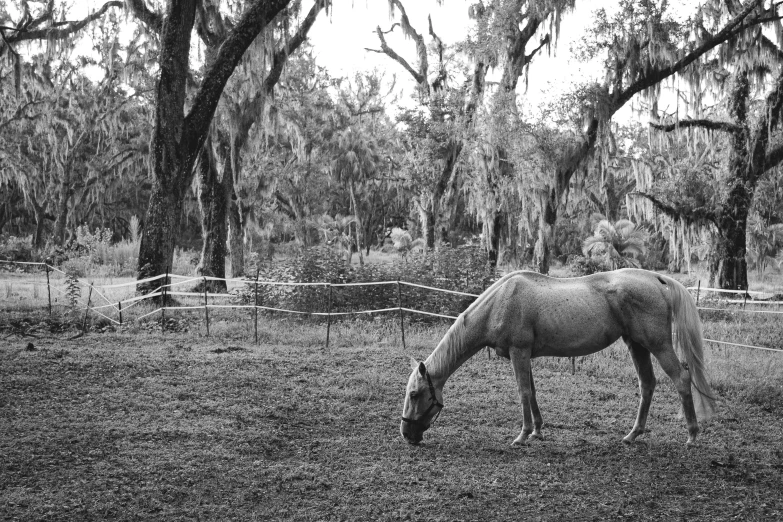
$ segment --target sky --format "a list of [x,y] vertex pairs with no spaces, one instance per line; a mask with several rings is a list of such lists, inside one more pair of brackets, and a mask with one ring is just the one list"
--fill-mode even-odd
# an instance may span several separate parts
[[[410,106],[413,99],[414,83],[410,75],[401,66],[386,55],[368,51],[364,48],[381,49],[375,30],[378,25],[386,32],[399,18],[399,13],[390,14],[388,0],[334,0],[330,12],[321,14],[310,31],[309,36],[319,63],[334,76],[352,76],[356,73],[376,68],[386,72],[387,76],[396,75],[396,85],[403,94],[403,104]],[[590,0],[578,2],[575,10],[564,16],[557,46],[553,46],[551,55],[541,52],[536,56],[530,69],[530,79],[526,88],[521,84],[520,90],[524,104],[533,108],[555,101],[575,85],[591,78],[600,79],[601,64],[584,64],[575,59],[571,51],[593,19],[593,12],[602,7],[611,12],[617,5],[616,0]],[[448,45],[464,39],[468,34],[471,23],[468,14],[469,6],[476,0],[402,0],[414,28],[429,41],[427,16],[431,15],[435,32]],[[392,33],[386,35],[387,43],[416,69],[415,43],[403,36],[397,27]],[[104,0],[88,0],[74,3],[70,11],[71,18],[81,17],[89,5],[100,5]],[[312,0],[303,0],[302,13],[306,13],[312,4]],[[160,6],[161,0],[147,0],[149,4]],[[493,77],[491,72],[488,78],[492,82]]]
[[[378,25],[385,31],[400,18],[397,12],[391,19],[387,0],[335,0],[330,17],[321,17],[312,28],[309,36],[319,63],[324,66],[334,75],[350,76],[357,72],[377,68],[396,74],[398,84],[408,93],[413,91],[413,80],[402,67],[386,55],[366,51],[365,48],[381,49],[375,30]],[[576,83],[600,75],[600,65],[579,63],[569,50],[581,37],[595,10],[602,7],[612,8],[617,2],[610,0],[592,0],[577,3],[577,8],[563,19],[558,45],[552,48],[552,56],[542,52],[534,59],[527,90],[523,95],[525,103],[533,106],[554,101]],[[448,45],[466,38],[471,22],[468,15],[468,8],[475,1],[461,0],[402,0],[412,25],[429,43],[431,39],[427,32],[427,16],[431,15],[435,32]],[[415,44],[410,40],[406,40],[398,27],[393,33],[386,35],[388,45],[416,68]]]

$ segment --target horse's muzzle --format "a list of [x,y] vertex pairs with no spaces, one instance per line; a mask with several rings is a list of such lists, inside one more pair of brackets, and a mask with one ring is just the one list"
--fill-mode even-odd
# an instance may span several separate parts
[[423,433],[427,428],[421,429],[403,421],[400,427],[400,432],[403,437],[409,444],[418,445],[422,441],[423,437]]

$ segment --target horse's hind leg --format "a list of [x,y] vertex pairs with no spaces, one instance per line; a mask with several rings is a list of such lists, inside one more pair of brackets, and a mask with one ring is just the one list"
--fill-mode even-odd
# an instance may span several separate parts
[[622,441],[628,444],[633,443],[638,436],[644,433],[649,410],[654,390],[656,385],[656,381],[651,360],[650,352],[642,346],[629,340],[625,340],[630,352],[638,375],[640,392],[640,401],[637,415],[635,423],[632,429]]
[[518,386],[519,395],[523,411],[523,425],[522,430],[518,437],[513,441],[512,445],[520,444],[524,444],[534,431],[531,402],[532,394],[531,370],[530,361],[530,349],[512,347],[509,351],[510,357],[514,371]]
[[657,353],[653,352],[660,364],[662,368],[673,381],[681,399],[683,412],[684,414],[689,435],[687,444],[692,444],[695,440],[699,431],[698,423],[695,411],[691,389],[691,380],[689,371],[682,366],[675,353],[671,344],[669,343]]
[[530,376],[531,395],[530,402],[532,413],[533,423],[534,429],[529,438],[543,440],[541,432],[543,421],[537,402],[536,393],[532,371],[532,367],[531,365]]

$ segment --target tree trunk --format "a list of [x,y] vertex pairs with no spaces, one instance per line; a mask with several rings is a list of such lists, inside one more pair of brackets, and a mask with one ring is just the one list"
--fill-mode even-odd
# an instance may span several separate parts
[[425,210],[426,226],[423,232],[425,237],[426,245],[428,250],[434,249],[435,245],[435,238],[436,220],[434,212],[431,210]]
[[60,191],[54,227],[54,239],[56,243],[61,245],[65,243],[66,237],[66,231],[68,215],[68,202],[72,193],[70,181],[70,169],[66,168],[63,173],[63,177],[60,184]]
[[543,217],[540,221],[539,237],[534,252],[539,273],[548,274],[550,266],[550,261],[551,251],[550,246],[553,241],[553,236],[557,219],[557,201],[559,200],[558,191],[552,190],[549,199],[546,204]]
[[720,214],[719,225],[721,240],[718,254],[723,262],[719,277],[719,285],[725,289],[747,289],[746,233],[747,219],[752,200],[753,189],[750,179],[755,179],[750,162],[748,118],[748,101],[750,93],[749,79],[746,72],[741,72],[736,76],[729,101],[729,113],[743,131],[735,132],[730,136],[731,150],[729,161],[729,194]]
[[46,217],[45,206],[38,204],[34,197],[30,196],[30,201],[33,208],[36,225],[33,241],[34,247],[41,248],[44,244],[45,221]]
[[548,274],[550,266],[550,252],[548,236],[549,236],[549,231],[552,227],[548,225],[544,225],[539,231],[539,238],[536,247],[536,258],[538,272],[542,274]]
[[[223,183],[219,180],[214,156],[211,150],[211,140],[207,140],[200,156],[198,165],[199,173],[199,200],[202,216],[202,234],[203,242],[202,246],[201,259],[198,269],[200,275],[225,278],[225,266],[227,235],[227,218],[228,200]],[[208,290],[215,292],[224,292],[228,289],[225,281],[209,281]]]
[[746,229],[751,200],[744,183],[738,181],[729,196],[727,203],[724,207],[719,224],[721,239],[719,245],[718,255],[722,261],[722,267],[719,274],[719,284],[721,288],[746,290],[748,286],[746,251]]
[[354,183],[352,179],[349,186],[350,188],[350,196],[356,221],[354,225],[356,239],[357,249],[359,257],[360,266],[364,267],[364,258],[362,250],[362,222],[359,208],[356,201]]
[[[153,185],[149,203],[145,217],[139,252],[139,271],[138,278],[143,279],[161,274],[170,269],[173,259],[175,237],[179,230],[179,222],[182,215],[184,196],[177,186],[163,185],[156,180]],[[137,285],[137,291],[146,293],[158,287],[160,281],[153,281]]]
[[500,252],[501,237],[506,224],[505,213],[499,210],[495,214],[492,225],[491,232],[491,237],[489,242],[488,259],[491,269],[495,270],[498,264]]
[[244,239],[240,203],[235,192],[235,188],[232,182],[232,190],[229,205],[229,234],[230,248],[231,270],[231,276],[234,278],[244,277],[245,273],[244,246]]

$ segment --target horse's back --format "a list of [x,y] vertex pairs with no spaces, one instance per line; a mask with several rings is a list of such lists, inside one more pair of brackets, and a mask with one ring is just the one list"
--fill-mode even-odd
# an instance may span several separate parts
[[534,356],[565,356],[584,355],[601,350],[621,337],[636,338],[648,338],[656,331],[668,332],[670,327],[668,303],[663,291],[670,282],[654,273],[642,270],[626,269],[572,278],[554,278],[533,272],[522,271],[509,274],[503,287],[498,289],[500,306],[498,311],[505,314],[506,325],[516,320],[515,336],[527,339],[533,335]]

